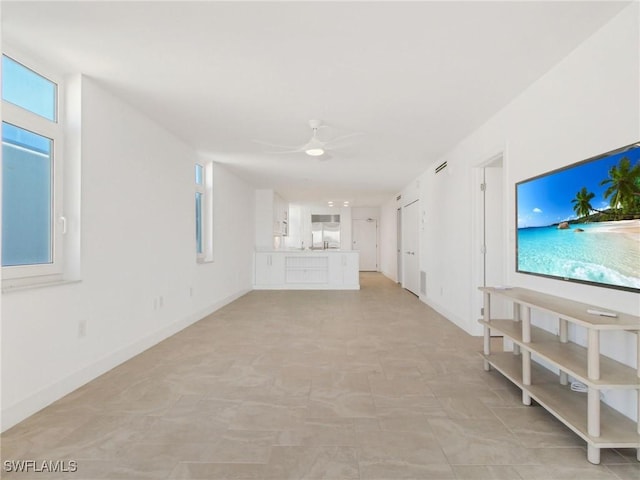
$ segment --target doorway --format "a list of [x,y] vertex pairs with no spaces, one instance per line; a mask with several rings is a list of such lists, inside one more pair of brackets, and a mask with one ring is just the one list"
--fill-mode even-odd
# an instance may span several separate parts
[[378,256],[377,241],[378,230],[377,225],[377,220],[370,218],[365,219],[354,219],[353,224],[352,239],[353,249],[359,252],[360,271],[378,271],[378,264],[377,260]]
[[402,244],[402,208],[398,208],[396,220],[397,220],[397,237],[396,241],[397,253],[397,266],[396,283],[402,284],[403,272],[402,263],[403,265]]
[[[477,268],[476,283],[480,286],[497,286],[505,284],[506,274],[506,259],[507,243],[506,232],[503,157],[502,153],[493,157],[488,161],[477,168],[480,185],[478,203],[480,209],[477,213],[479,220],[476,224],[479,245],[476,264]],[[507,318],[509,314],[507,301],[492,300],[492,316],[499,318]],[[477,301],[478,313],[481,314],[482,302],[482,294],[476,295]]]
[[419,296],[420,275],[419,270],[419,199],[405,206],[402,210],[402,233],[403,279],[402,285],[406,289],[417,296]]

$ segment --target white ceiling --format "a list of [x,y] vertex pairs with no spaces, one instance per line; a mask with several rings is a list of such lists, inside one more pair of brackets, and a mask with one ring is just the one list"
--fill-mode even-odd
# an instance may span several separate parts
[[[36,56],[51,59],[66,69],[85,73],[142,111],[196,149],[223,163],[258,188],[274,188],[291,202],[350,200],[353,205],[374,206],[388,199],[552,67],[630,2],[605,1],[501,2],[468,1],[382,2],[2,2],[2,39]],[[321,162],[302,153],[273,155],[252,139],[283,145],[301,145],[311,137],[308,120],[318,118],[330,127],[319,131],[323,138],[360,132],[350,147],[332,152],[332,159]]]

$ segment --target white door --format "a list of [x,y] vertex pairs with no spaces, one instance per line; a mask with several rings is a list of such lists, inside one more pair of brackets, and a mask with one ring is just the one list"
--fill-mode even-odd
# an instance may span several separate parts
[[403,262],[402,243],[402,209],[398,207],[396,221],[397,219],[397,236],[396,240],[397,256],[397,272],[396,279],[397,283],[401,284],[403,272],[402,267]]
[[504,257],[505,253],[504,224],[504,213],[502,167],[485,167],[484,171],[485,177],[484,237],[485,241],[484,258],[484,267],[485,285],[489,286],[502,285],[504,281]]
[[355,219],[353,222],[352,238],[353,250],[359,251],[360,271],[377,271],[377,221],[374,219]]
[[419,295],[419,201],[416,201],[402,208],[402,231],[403,273],[403,287],[416,295]]
[[[487,286],[505,285],[507,245],[505,231],[504,181],[503,176],[503,159],[501,155],[480,169],[482,177],[480,193],[482,207],[480,229],[481,248],[479,253],[480,257],[480,285]],[[508,318],[510,314],[510,302],[500,298],[492,298],[491,313],[496,318]],[[482,307],[482,295],[477,293],[478,305]]]

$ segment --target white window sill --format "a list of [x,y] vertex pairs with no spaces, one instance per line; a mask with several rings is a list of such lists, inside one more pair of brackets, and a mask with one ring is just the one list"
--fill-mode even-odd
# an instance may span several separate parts
[[80,280],[68,280],[60,279],[36,282],[31,279],[22,279],[18,280],[4,280],[2,283],[2,294],[29,290],[43,288],[60,286],[79,283],[82,281]]

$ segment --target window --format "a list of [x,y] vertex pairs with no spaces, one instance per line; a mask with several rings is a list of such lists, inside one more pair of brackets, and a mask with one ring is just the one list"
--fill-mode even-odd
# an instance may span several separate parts
[[52,197],[51,179],[52,169],[52,140],[9,124],[4,123],[2,128],[3,142],[3,203],[4,209],[2,218],[3,226],[2,259],[3,266],[49,264],[53,261],[51,234],[51,219]]
[[195,164],[195,219],[196,251],[198,258],[204,256],[203,227],[203,202],[206,192],[204,181],[204,167],[199,164]]
[[2,140],[2,257],[3,279],[46,277],[47,281],[62,273],[63,258],[62,243],[63,230],[66,222],[62,212],[62,127],[59,121],[59,88],[57,83],[10,57],[2,55],[2,97],[3,105]]
[[213,234],[212,222],[213,202],[212,198],[213,194],[212,189],[212,163],[204,164],[195,164],[195,244],[197,261],[201,263],[213,261]]

